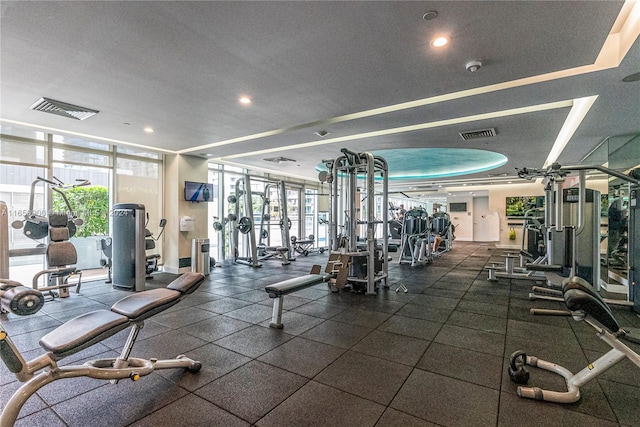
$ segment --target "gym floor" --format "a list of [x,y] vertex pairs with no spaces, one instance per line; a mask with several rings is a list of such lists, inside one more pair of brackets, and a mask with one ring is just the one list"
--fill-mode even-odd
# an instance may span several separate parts
[[[60,380],[47,385],[29,400],[21,411],[17,426],[335,426],[552,426],[640,426],[640,370],[627,359],[581,388],[583,398],[576,404],[562,405],[518,398],[506,372],[510,354],[519,349],[577,372],[609,349],[588,325],[565,317],[544,317],[529,315],[529,307],[562,308],[559,302],[529,301],[528,296],[532,282],[501,279],[498,283],[488,282],[483,267],[502,253],[491,245],[456,241],[453,250],[423,267],[390,263],[390,288],[371,296],[348,292],[330,293],[326,283],[285,296],[284,330],[268,328],[273,304],[264,290],[264,285],[308,273],[312,264],[326,264],[327,253],[301,256],[287,267],[273,259],[257,270],[244,265],[227,265],[214,269],[200,289],[177,305],[147,320],[131,356],[169,358],[183,353],[204,363],[197,375],[178,370],[158,371],[137,381],[122,381],[117,385],[89,378]],[[68,319],[94,309],[107,308],[127,294],[101,282],[83,283],[82,294],[47,303],[39,313],[31,317],[1,316],[0,321],[28,360],[40,354],[39,338]],[[129,332],[124,331],[62,361],[61,365],[117,356]],[[532,368],[529,384],[564,391],[560,376]],[[21,383],[0,363],[0,401],[2,405]],[[640,327],[640,319],[627,308],[612,308],[621,325]],[[161,273],[147,284],[159,288],[177,276]],[[405,284],[409,293],[393,292],[399,283]],[[640,353],[640,346],[629,345]]]

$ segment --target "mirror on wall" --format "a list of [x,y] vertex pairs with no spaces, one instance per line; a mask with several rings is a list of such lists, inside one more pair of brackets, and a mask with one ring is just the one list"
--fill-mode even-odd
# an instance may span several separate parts
[[[603,222],[607,226],[602,228],[603,244],[604,250],[601,258],[602,269],[601,280],[605,289],[614,292],[624,292],[630,296],[629,275],[630,265],[635,265],[634,261],[629,259],[629,246],[631,239],[640,238],[640,236],[630,236],[630,214],[634,214],[636,210],[630,211],[630,196],[634,189],[632,185],[618,178],[610,177],[608,181],[608,192],[606,200],[606,211],[603,210]],[[631,170],[640,167],[640,135],[632,136],[618,136],[609,138],[607,142],[607,167],[626,174]]]

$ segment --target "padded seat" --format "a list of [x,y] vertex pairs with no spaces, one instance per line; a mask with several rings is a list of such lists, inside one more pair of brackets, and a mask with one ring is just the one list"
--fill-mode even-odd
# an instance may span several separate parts
[[178,303],[181,297],[181,293],[177,291],[166,288],[159,288],[130,295],[118,301],[112,306],[111,311],[126,316],[130,321],[137,322],[142,321]]
[[46,350],[51,353],[54,360],[58,360],[82,350],[127,328],[133,323],[140,322],[178,303],[182,296],[194,292],[204,280],[204,275],[193,272],[184,274],[172,282],[165,288],[154,289],[130,295],[118,301],[112,306],[111,310],[98,310],[84,314],[72,319],[41,338],[40,345]]
[[309,275],[292,278],[273,284],[266,286],[265,289],[270,298],[277,298],[283,295],[311,286],[321,283],[327,280],[332,276],[329,274],[309,274]]
[[165,288],[174,290],[179,292],[184,295],[192,294],[199,286],[203,282],[205,277],[202,273],[192,272],[182,274],[182,275],[175,279]]
[[566,281],[563,287],[563,295],[567,308],[572,311],[583,311],[612,332],[615,333],[620,330],[620,326],[614,316],[607,304],[603,301],[601,296],[585,281],[578,277],[573,277]]
[[97,310],[76,317],[50,332],[40,339],[40,346],[53,355],[54,360],[59,360],[67,356],[78,352],[96,343],[113,335],[129,326],[129,320],[126,316],[107,310]]

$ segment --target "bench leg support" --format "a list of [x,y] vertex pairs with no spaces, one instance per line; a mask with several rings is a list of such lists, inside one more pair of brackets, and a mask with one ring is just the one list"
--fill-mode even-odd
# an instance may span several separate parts
[[273,307],[272,318],[270,325],[271,328],[282,329],[283,327],[282,321],[283,303],[284,296],[282,295],[276,298],[275,298]]

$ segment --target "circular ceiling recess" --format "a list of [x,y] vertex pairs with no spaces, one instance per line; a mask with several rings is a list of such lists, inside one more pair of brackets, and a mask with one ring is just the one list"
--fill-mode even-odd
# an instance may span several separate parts
[[[455,148],[412,148],[410,149],[395,149],[372,151],[373,155],[382,157],[387,161],[389,171],[388,175],[390,180],[443,178],[471,174],[495,169],[507,163],[507,157],[499,153],[484,150]],[[325,164],[318,164],[317,170],[326,170]]]

